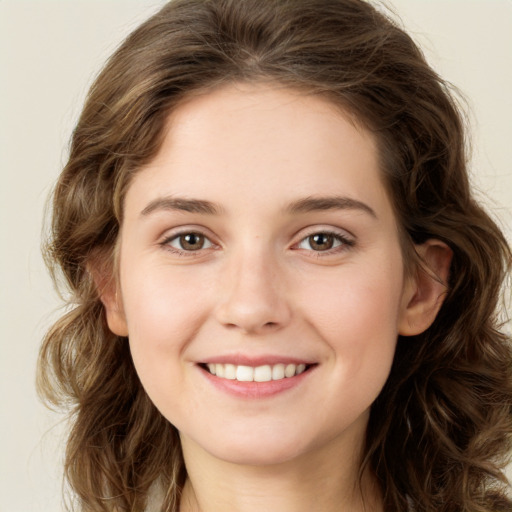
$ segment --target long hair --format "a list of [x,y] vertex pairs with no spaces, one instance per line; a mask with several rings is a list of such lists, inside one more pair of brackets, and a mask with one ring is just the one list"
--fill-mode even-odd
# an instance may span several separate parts
[[229,83],[268,81],[325,98],[344,109],[376,136],[383,176],[402,234],[404,252],[411,261],[414,245],[432,237],[444,241],[453,251],[448,294],[434,323],[425,333],[409,338],[399,338],[393,368],[384,389],[372,407],[361,468],[371,468],[381,485],[386,510],[427,512],[512,511],[503,470],[512,444],[512,353],[509,339],[501,332],[498,317],[500,290],[511,266],[511,252],[499,228],[473,198],[468,180],[464,122],[449,87],[429,66],[415,43],[395,22],[363,0],[173,0],[131,34],[110,59],[92,87],[72,138],[70,156],[54,190],[52,224],[45,255],[55,278],[69,290],[69,311],[47,333],[40,353],[38,383],[40,392],[53,406],[66,406],[73,420],[66,451],[65,472],[81,511],[142,511],[154,485],[164,490],[161,512],[176,512],[186,474],[176,429],[162,417],[143,390],[131,360],[127,340],[109,332],[99,294],[90,274],[91,265],[103,265],[111,274],[115,274],[116,246],[123,213],[123,198],[134,174],[156,154],[162,141],[164,124],[171,110],[189,97]]

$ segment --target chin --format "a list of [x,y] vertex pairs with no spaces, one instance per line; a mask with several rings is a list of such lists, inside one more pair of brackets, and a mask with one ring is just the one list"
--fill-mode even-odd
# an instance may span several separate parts
[[[211,438],[202,442],[198,439],[199,443],[205,451],[217,459],[233,464],[249,466],[269,466],[282,464],[299,459],[303,456],[321,447],[323,443],[316,440],[307,441],[309,435],[295,431],[291,432],[288,428],[286,431],[270,427],[258,430],[247,430],[242,434],[226,429],[221,437]],[[250,436],[246,432],[251,432]]]
[[296,446],[291,449],[288,447],[283,447],[281,442],[281,446],[269,445],[246,446],[242,447],[236,446],[231,446],[225,450],[219,450],[218,448],[211,452],[213,456],[219,459],[232,464],[247,466],[273,466],[283,464],[299,458],[302,453]]

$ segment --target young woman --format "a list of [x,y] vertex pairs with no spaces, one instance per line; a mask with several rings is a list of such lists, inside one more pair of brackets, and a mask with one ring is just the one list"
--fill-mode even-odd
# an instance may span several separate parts
[[71,291],[71,309],[48,333],[41,351],[39,387],[49,402],[71,406],[73,422],[66,453],[66,474],[81,511],[278,511],[507,511],[511,506],[503,470],[512,443],[512,355],[509,340],[499,329],[497,310],[500,289],[511,264],[510,250],[499,229],[472,197],[467,177],[463,124],[447,85],[430,69],[416,45],[400,28],[365,1],[352,0],[174,0],[135,31],[115,53],[93,86],[73,136],[70,157],[55,189],[52,234],[47,253],[54,272],[62,272]]

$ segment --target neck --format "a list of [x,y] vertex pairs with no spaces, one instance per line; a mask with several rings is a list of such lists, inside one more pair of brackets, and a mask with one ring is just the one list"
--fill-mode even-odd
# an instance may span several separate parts
[[367,470],[359,480],[359,456],[334,450],[329,446],[326,451],[307,453],[296,459],[278,464],[253,466],[236,464],[220,460],[206,453],[194,444],[182,439],[188,475],[182,497],[180,512],[224,512],[228,510],[235,512],[254,512],[264,510],[275,510],[281,512],[309,512],[313,510],[321,510],[325,512],[379,512],[383,511],[380,491],[373,475]]

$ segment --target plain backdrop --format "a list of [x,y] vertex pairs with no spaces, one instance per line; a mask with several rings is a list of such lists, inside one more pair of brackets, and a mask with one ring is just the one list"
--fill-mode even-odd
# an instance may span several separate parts
[[[163,4],[163,0],[0,0],[0,205],[1,211],[0,320],[0,512],[61,512],[61,463],[65,426],[61,417],[46,410],[37,400],[34,383],[36,358],[41,338],[55,316],[59,301],[45,270],[40,253],[41,234],[45,201],[66,158],[67,144],[89,84],[107,57],[128,33]],[[512,0],[393,0],[392,4],[409,31],[421,45],[433,66],[462,91],[468,100],[473,137],[472,175],[480,197],[493,212],[511,240],[512,211]]]

